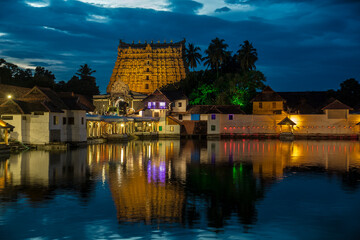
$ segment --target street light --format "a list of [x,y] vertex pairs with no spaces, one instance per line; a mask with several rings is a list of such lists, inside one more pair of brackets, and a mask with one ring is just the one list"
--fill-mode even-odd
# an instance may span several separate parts
[[7,97],[9,99],[13,98],[11,97],[13,96],[9,94]]

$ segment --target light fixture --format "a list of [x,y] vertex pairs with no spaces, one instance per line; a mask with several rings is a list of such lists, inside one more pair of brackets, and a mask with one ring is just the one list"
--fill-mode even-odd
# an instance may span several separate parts
[[13,96],[9,94],[7,97],[9,99],[13,98],[11,97]]

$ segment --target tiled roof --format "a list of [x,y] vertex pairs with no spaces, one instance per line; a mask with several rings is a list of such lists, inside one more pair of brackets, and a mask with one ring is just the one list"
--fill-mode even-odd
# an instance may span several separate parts
[[295,123],[290,119],[287,117],[284,118],[284,119],[280,121],[277,125],[296,125],[296,123]]
[[252,100],[252,102],[272,101],[284,101],[284,100],[278,93],[274,91],[268,86],[264,88],[262,92],[256,95]]
[[326,106],[322,108],[322,110],[333,109],[345,109],[352,110],[354,109],[344,104],[338,100],[336,100]]
[[237,105],[193,105],[188,109],[187,113],[194,114],[239,114],[244,114],[244,113],[241,109],[241,107]]
[[294,112],[302,114],[322,114],[322,108],[330,103],[335,100],[332,96],[332,94],[328,92],[324,91],[307,91],[305,92],[278,92],[281,97],[286,100],[285,108],[290,112]]
[[0,84],[0,104],[4,102],[8,99],[8,95],[11,95],[13,99],[16,98],[20,97],[27,93],[30,89],[31,88],[27,88],[10,85]]
[[170,103],[172,101],[168,99],[165,94],[164,94],[158,89],[157,88],[154,92],[144,99],[143,100],[144,104],[146,102],[159,102],[161,101]]
[[13,126],[12,125],[8,123],[3,121],[3,120],[0,119],[0,128],[5,129],[12,129],[15,127]]
[[180,91],[166,91],[162,90],[161,92],[171,101],[186,99],[188,98]]
[[47,112],[52,111],[42,102],[26,102],[17,100],[13,100],[11,99],[0,105],[0,114],[29,114],[32,112]]

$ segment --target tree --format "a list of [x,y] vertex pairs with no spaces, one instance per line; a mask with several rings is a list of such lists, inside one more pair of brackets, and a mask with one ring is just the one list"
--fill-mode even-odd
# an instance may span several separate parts
[[344,103],[352,107],[356,107],[359,105],[360,93],[360,86],[359,82],[355,79],[353,78],[351,78],[346,80],[340,84],[340,88],[337,93],[339,100]]
[[209,105],[214,104],[215,100],[214,102],[215,96],[217,91],[212,84],[201,84],[199,88],[195,89],[190,95],[190,104],[193,105]]
[[237,53],[238,53],[238,58],[239,58],[242,71],[245,72],[256,69],[255,63],[258,59],[256,50],[251,43],[250,44],[248,40],[246,40],[245,39],[244,44],[240,44],[240,48]]
[[220,65],[223,64],[230,55],[230,52],[226,51],[228,45],[224,43],[225,39],[214,38],[216,39],[211,40],[211,42],[207,50],[205,50],[206,57],[203,59],[205,60],[204,65],[208,67],[209,67],[210,65],[211,69],[215,69],[217,73],[217,79]]
[[96,84],[96,78],[92,76],[92,74],[97,71],[91,69],[87,64],[83,64],[85,65],[81,65],[77,72],[75,74],[78,76],[73,76],[71,80],[67,83],[67,89],[68,91],[72,91],[79,94],[82,94],[90,98],[94,95],[100,94],[99,93],[99,89],[97,85]]
[[185,49],[185,60],[188,66],[192,68],[194,72],[194,68],[196,68],[198,63],[200,63],[202,58],[201,54],[198,52],[202,50],[198,47],[195,47],[193,44],[189,43],[188,46],[189,47]]
[[47,70],[43,67],[38,66],[35,70],[33,80],[33,85],[39,86],[42,87],[47,87],[53,89],[54,89],[56,84],[55,81],[55,76],[52,72]]

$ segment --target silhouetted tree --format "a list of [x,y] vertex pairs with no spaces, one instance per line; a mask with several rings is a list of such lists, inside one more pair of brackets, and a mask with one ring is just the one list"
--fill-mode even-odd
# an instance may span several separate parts
[[255,63],[258,59],[256,50],[251,43],[247,40],[242,44],[240,44],[240,48],[237,53],[238,53],[238,58],[239,58],[242,71],[245,72],[256,69]]
[[356,79],[352,78],[346,80],[340,84],[340,88],[338,92],[338,99],[342,102],[352,107],[358,107],[358,106],[360,102],[360,84]]
[[67,83],[67,91],[69,91],[84,95],[90,98],[94,95],[100,94],[99,93],[99,89],[97,85],[96,84],[96,78],[91,75],[96,71],[90,68],[87,64],[85,64],[80,66],[80,67],[76,73],[77,76],[73,76],[71,80]]
[[217,73],[217,78],[218,76],[219,68],[221,64],[223,64],[230,55],[230,52],[226,51],[228,45],[224,43],[225,39],[214,38],[216,39],[211,40],[211,42],[207,50],[205,50],[206,57],[203,59],[205,60],[204,65],[208,67],[209,67],[210,65],[211,69],[215,69]]
[[198,47],[195,47],[193,44],[189,43],[188,46],[189,47],[185,49],[185,60],[188,66],[192,68],[194,72],[194,68],[196,68],[198,63],[200,63],[202,58],[201,54],[198,52],[202,50]]
[[47,87],[53,89],[54,89],[55,85],[55,75],[51,73],[53,72],[47,70],[43,67],[38,66],[35,70],[33,80],[33,84],[37,86],[43,87]]

